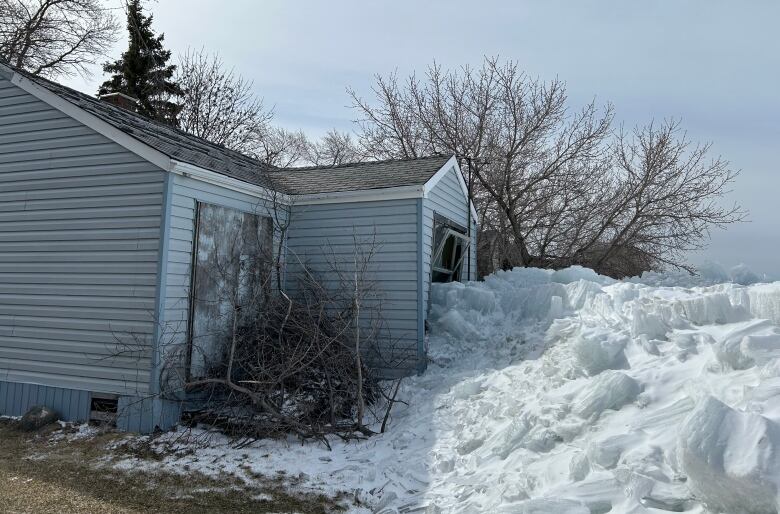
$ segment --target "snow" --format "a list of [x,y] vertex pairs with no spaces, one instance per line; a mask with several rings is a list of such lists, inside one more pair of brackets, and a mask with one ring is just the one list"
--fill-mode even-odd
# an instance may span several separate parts
[[754,272],[744,264],[740,264],[728,269],[715,262],[705,262],[697,267],[695,276],[686,271],[646,272],[640,277],[635,277],[628,280],[656,286],[673,286],[684,287],[707,286],[730,282],[742,285],[750,285],[762,282],[769,282],[768,275],[760,275]]
[[682,425],[678,441],[679,467],[686,473],[690,489],[707,500],[709,506],[728,512],[776,512],[778,487],[776,473],[780,466],[780,426],[758,414],[734,410],[715,398],[707,396],[696,408]]
[[232,449],[226,439],[215,434],[209,443],[190,447],[149,466],[250,477],[254,474],[295,477],[297,486],[334,493],[348,491],[375,512],[484,513],[546,513],[777,512],[780,501],[780,283],[758,284],[746,273],[714,268],[695,281],[683,275],[653,275],[618,282],[578,267],[555,272],[525,268],[499,272],[478,283],[434,285],[431,292],[429,351],[432,360],[425,374],[403,380],[400,396],[409,406],[396,406],[388,432],[359,443],[332,442],[333,450],[287,441],[263,441],[250,448]]

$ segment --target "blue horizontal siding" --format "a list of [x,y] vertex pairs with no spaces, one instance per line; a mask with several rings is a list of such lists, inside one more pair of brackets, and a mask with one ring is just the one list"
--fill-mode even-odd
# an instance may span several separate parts
[[56,411],[62,420],[73,422],[83,422],[89,420],[90,414],[91,394],[87,391],[46,386],[33,384],[8,382],[0,381],[0,415],[15,416],[21,416],[33,406],[43,405]]
[[377,286],[381,308],[381,316],[387,330],[377,352],[367,351],[370,363],[383,377],[407,375],[417,371],[419,360],[418,347],[419,321],[418,296],[418,199],[400,199],[365,202],[350,202],[294,206],[288,240],[288,288],[295,293],[297,277],[301,274],[301,264],[305,264],[314,271],[325,286],[334,288],[340,285],[337,273],[332,268],[333,263],[345,273],[354,268],[354,245],[356,237],[360,244],[366,245],[376,238],[377,252],[372,261],[371,278]]
[[102,135],[15,86],[5,78],[0,78],[0,379],[45,387],[114,394],[142,394],[148,390],[153,346],[163,194],[165,172]]

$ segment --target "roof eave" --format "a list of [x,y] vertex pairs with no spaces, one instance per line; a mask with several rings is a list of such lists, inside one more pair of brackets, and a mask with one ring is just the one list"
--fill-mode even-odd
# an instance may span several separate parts
[[391,200],[417,198],[422,198],[424,194],[424,185],[412,185],[393,187],[324,193],[293,195],[290,198],[291,202],[297,205],[310,205],[334,203],[350,203],[366,201]]
[[180,161],[172,160],[171,173],[200,181],[252,196],[261,199],[287,205],[293,202],[292,197],[287,194],[254,184],[184,162]]

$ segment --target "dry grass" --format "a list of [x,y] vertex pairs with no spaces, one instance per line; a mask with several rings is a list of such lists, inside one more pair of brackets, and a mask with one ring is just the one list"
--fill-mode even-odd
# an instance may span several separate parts
[[290,492],[280,483],[259,478],[256,484],[248,485],[233,477],[225,477],[218,480],[195,473],[180,475],[166,473],[124,472],[115,470],[105,464],[110,455],[104,447],[121,436],[111,431],[83,441],[53,438],[52,429],[33,434],[20,432],[13,421],[0,420],[0,504],[4,513],[153,513],[157,512],[190,514],[222,512],[238,513],[249,512],[256,513],[271,512],[330,513],[342,510],[334,501],[325,496]]

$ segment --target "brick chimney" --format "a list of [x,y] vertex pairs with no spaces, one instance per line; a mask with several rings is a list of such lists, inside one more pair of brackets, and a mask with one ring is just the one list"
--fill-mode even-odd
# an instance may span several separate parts
[[138,100],[125,94],[118,92],[114,92],[98,96],[103,101],[124,109],[134,112],[137,112]]

